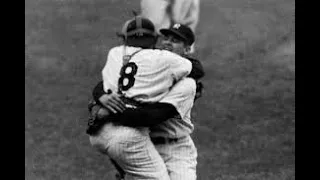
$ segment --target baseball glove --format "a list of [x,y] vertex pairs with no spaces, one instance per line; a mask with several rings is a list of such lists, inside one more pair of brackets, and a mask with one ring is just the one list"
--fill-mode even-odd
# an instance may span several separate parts
[[96,135],[104,124],[106,123],[107,119],[107,118],[110,114],[108,110],[95,102],[94,100],[91,100],[88,105],[89,115],[86,133],[92,136]]

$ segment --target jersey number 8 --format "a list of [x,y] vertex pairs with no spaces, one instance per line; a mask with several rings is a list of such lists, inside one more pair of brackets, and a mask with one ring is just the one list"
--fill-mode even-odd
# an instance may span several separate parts
[[130,62],[128,63],[122,67],[120,73],[120,77],[118,83],[121,90],[126,91],[131,88],[134,84],[135,83],[135,79],[134,76],[137,72],[138,67],[137,66],[134,62]]

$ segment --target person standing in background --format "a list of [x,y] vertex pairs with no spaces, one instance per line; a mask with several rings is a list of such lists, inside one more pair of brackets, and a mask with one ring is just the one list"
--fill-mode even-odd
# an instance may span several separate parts
[[[154,24],[157,32],[159,33],[159,30],[168,28],[177,23],[185,25],[191,28],[194,34],[198,25],[200,8],[200,0],[141,0],[140,4],[141,10],[141,16],[150,19]],[[195,53],[195,47],[194,49],[195,44],[193,42],[189,53]]]

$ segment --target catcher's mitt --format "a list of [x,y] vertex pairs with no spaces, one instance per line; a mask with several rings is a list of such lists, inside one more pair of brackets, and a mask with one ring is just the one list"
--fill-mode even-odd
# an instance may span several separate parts
[[93,100],[91,100],[88,105],[89,115],[88,122],[88,126],[86,132],[86,133],[92,136],[92,135],[96,135],[104,124],[106,123],[106,117],[110,115],[109,111],[105,108],[98,104]]

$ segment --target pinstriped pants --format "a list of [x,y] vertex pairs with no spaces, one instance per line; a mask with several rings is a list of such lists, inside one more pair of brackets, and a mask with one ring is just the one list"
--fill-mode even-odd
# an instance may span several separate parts
[[165,163],[171,180],[196,180],[197,176],[196,174],[197,158],[197,150],[195,146],[193,141],[190,136],[187,136],[174,143],[167,144],[163,144],[155,145],[156,148],[159,153],[163,159]]
[[151,141],[149,135],[149,130],[146,128],[141,128],[141,129],[122,126],[118,126],[108,123],[102,129],[99,135],[95,136],[90,136],[90,141],[93,147],[95,147],[97,150],[115,160],[120,167],[124,170],[126,174],[125,179],[132,180],[170,180],[166,167],[164,162]]

